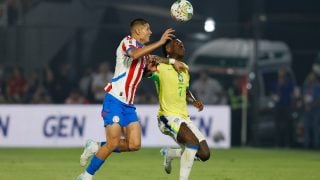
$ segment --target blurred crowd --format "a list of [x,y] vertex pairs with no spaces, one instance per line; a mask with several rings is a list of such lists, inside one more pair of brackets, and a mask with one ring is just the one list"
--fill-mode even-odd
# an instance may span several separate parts
[[[15,104],[89,104],[102,103],[105,93],[104,88],[107,83],[111,82],[113,75],[113,70],[111,70],[109,64],[105,62],[103,62],[95,68],[91,67],[84,67],[80,76],[76,78],[70,77],[71,72],[70,65],[66,63],[62,63],[56,67],[47,66],[40,69],[34,69],[29,72],[18,66],[5,66],[0,63],[0,103]],[[192,91],[202,99],[205,104],[227,104],[227,99],[222,85],[215,79],[203,72],[192,82],[191,87]],[[138,89],[135,99],[135,104],[155,104],[158,102],[153,82],[146,78]]]
[[77,79],[72,79],[70,76],[70,65],[66,63],[62,63],[56,68],[52,68],[49,66],[39,69],[34,69],[30,72],[26,73],[24,69],[18,66],[8,66],[0,65],[0,103],[17,104],[25,103],[42,104],[47,104],[51,103],[58,104],[85,104],[102,102],[102,98],[104,97],[104,93],[103,89],[105,84],[111,80],[112,74],[109,70],[108,64],[102,63],[96,71],[88,67],[83,70],[83,75]]
[[319,149],[320,147],[320,71],[317,70],[317,66],[320,65],[320,61],[314,63],[313,67],[307,75],[301,86],[297,86],[295,81],[289,76],[285,68],[279,68],[277,77],[274,81],[270,83],[270,89],[271,91],[270,96],[273,103],[272,113],[274,113],[275,139],[275,145],[279,147],[291,147],[300,142],[303,147]]

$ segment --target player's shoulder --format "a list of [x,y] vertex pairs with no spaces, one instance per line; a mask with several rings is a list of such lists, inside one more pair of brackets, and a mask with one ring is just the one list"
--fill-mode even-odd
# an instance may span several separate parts
[[158,67],[157,68],[158,70],[162,70],[160,69],[164,70],[168,70],[173,69],[173,66],[170,64],[163,63],[159,63]]
[[[174,70],[175,72],[175,69],[173,65],[164,63],[160,63],[157,68],[158,70],[169,71]],[[189,68],[189,66],[187,64],[183,63],[187,68],[188,70]],[[188,74],[189,74],[188,71],[182,71],[184,72]]]
[[125,36],[123,39],[126,40],[133,40],[134,38],[130,35]]
[[182,62],[185,66],[189,69],[189,67],[186,63]]
[[125,36],[122,40],[122,42],[127,42],[131,43],[137,41],[130,35]]

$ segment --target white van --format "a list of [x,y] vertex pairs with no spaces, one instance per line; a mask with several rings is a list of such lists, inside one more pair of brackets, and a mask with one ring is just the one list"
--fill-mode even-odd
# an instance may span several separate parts
[[[218,73],[225,74],[229,74],[242,75],[251,72],[254,65],[254,41],[250,39],[240,39],[221,38],[219,39],[213,40],[203,45],[196,50],[191,56],[189,60],[189,64],[192,71],[196,71],[199,69],[206,69]],[[257,64],[259,67],[277,65],[291,65],[291,55],[288,45],[280,41],[258,40],[258,59]]]
[[[288,74],[293,81],[296,82],[291,66],[292,58],[290,50],[286,43],[279,41],[261,40],[257,41],[257,62],[255,62],[255,42],[251,39],[229,38],[220,38],[211,41],[199,47],[191,56],[188,63],[191,72],[196,79],[197,73],[204,71],[208,73],[222,84],[226,92],[235,84],[231,83],[237,78],[246,79],[247,81],[246,85],[249,90],[251,86],[249,77],[253,77],[251,72],[255,72],[256,84],[257,89],[255,97],[259,106],[258,113],[260,118],[253,118],[249,125],[254,127],[251,129],[255,132],[250,132],[259,142],[259,139],[265,142],[269,141],[273,141],[275,137],[272,136],[274,128],[274,118],[272,113],[265,113],[272,108],[274,104],[271,98],[271,89],[269,85],[276,80],[278,71],[281,67],[286,69]],[[233,118],[232,119],[232,132],[235,132],[234,137],[237,138],[241,135],[236,131],[242,127],[244,127],[241,132],[242,142],[246,140],[247,127],[251,128],[247,124],[248,115],[242,116],[246,110],[247,104],[242,106],[242,112],[241,123]]]

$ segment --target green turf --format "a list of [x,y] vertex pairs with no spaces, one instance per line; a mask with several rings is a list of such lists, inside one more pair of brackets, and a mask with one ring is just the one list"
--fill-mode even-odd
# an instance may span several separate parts
[[[267,149],[241,148],[234,148],[229,150],[213,150],[212,155],[210,160],[206,162],[195,162],[191,173],[190,180],[320,180],[320,151],[314,151]],[[50,149],[0,148],[0,180],[7,180],[71,180],[76,178],[84,169],[79,166],[78,162],[82,149]],[[177,180],[179,171],[179,161],[175,160],[173,164],[173,174],[167,175],[162,168],[162,159],[159,153],[159,149],[148,149],[144,148],[137,152],[116,154],[112,154],[102,168],[96,173],[95,180],[169,180]]]

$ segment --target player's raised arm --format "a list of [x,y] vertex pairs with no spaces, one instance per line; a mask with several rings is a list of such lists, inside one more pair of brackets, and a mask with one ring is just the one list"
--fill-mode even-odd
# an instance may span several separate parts
[[[133,49],[132,50],[128,52],[128,55],[134,59],[139,58],[150,53],[156,49],[160,47],[164,44],[165,44],[167,40],[171,40],[174,36],[175,29],[169,28],[163,34],[160,40],[145,46],[141,48],[137,48]],[[142,33],[139,31],[143,31],[144,30],[137,29],[132,32],[137,34]],[[138,41],[142,41],[142,43],[144,43],[143,41],[145,40],[141,39]],[[148,29],[144,31],[149,31],[148,30]],[[150,29],[149,30],[150,32]]]

